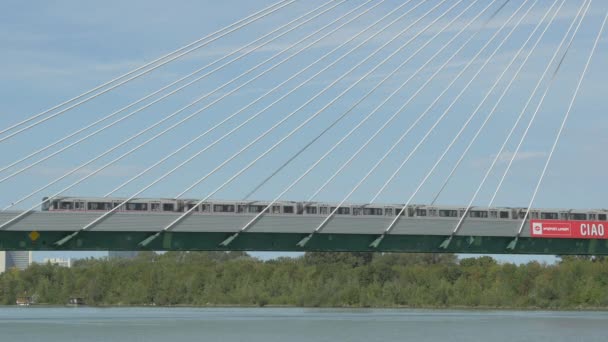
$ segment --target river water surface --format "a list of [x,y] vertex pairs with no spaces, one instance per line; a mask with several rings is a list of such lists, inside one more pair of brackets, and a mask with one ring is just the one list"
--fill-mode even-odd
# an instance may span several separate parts
[[86,308],[0,307],[0,341],[48,341],[52,342],[81,341],[145,341],[149,342],[204,341],[245,341],[249,342],[298,341],[467,341],[549,341],[553,342],[588,341],[608,341],[608,312],[594,312],[482,311],[360,309],[354,310],[324,309],[273,308]]

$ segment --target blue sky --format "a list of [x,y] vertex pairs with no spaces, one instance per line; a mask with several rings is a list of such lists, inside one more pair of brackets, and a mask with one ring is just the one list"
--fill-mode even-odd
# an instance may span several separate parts
[[[264,0],[186,1],[105,1],[102,7],[75,1],[5,1],[0,12],[0,43],[4,48],[0,58],[0,127],[4,127],[43,110],[233,22],[273,2]],[[607,165],[604,147],[608,143],[605,92],[608,37],[604,33],[535,205],[539,207],[605,208],[605,172]],[[226,37],[143,78],[3,143],[4,152],[0,156],[2,166],[67,134],[228,53],[325,2],[298,1],[266,19]],[[41,186],[234,77],[365,1],[357,0],[347,2],[214,75],[125,122],[0,185],[0,205],[4,206]],[[378,7],[177,129],[69,192],[73,195],[101,195],[180,146],[311,63],[401,3],[396,0],[387,0]],[[578,35],[495,204],[509,206],[526,206],[529,200],[583,66],[608,7],[605,1],[594,1]],[[488,126],[438,202],[453,205],[467,203],[583,0],[567,1]],[[410,14],[248,125],[143,195],[147,197],[172,197],[341,75],[440,1],[430,0]],[[516,31],[425,144],[377,201],[381,202],[404,202],[485,94],[551,3],[540,0]],[[512,0],[505,8],[406,109],[403,114],[319,195],[318,200],[340,201],[409,124],[419,115],[523,0]],[[374,86],[467,5],[467,0],[370,76],[248,172],[214,197],[238,200],[267,175]],[[261,199],[273,198],[392,92],[487,3],[480,1],[346,118],[253,197]],[[305,199],[367,139],[479,26],[478,22],[457,39],[349,140],[284,197],[288,199]],[[185,196],[201,198],[344,90],[431,21],[427,17],[251,149]],[[350,200],[365,203],[406,156],[490,53],[486,51],[400,146]],[[297,85],[370,34],[366,34],[326,60],[152,172],[116,193],[127,197]],[[428,203],[500,93],[502,82],[461,140],[413,202]],[[496,185],[500,172],[494,172],[475,204],[486,205]],[[81,172],[25,202],[23,206],[32,205],[42,196],[63,187],[87,173]],[[521,126],[508,146],[511,152],[523,130]],[[457,0],[449,0],[431,18],[435,18]],[[235,87],[231,86],[196,107],[200,107]],[[497,171],[507,166],[502,157]],[[408,4],[391,19],[412,7]],[[509,81],[515,67],[504,78]],[[85,169],[91,171],[103,161]]]

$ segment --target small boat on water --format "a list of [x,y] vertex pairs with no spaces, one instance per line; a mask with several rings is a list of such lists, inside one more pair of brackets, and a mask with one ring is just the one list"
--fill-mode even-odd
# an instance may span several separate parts
[[31,297],[18,297],[16,300],[16,305],[19,306],[30,306],[33,302]]
[[86,305],[84,299],[80,297],[70,297],[67,304],[69,306],[82,306]]

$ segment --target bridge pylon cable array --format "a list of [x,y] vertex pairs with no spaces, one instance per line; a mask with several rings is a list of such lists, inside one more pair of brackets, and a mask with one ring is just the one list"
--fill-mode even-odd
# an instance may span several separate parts
[[[72,187],[87,179],[96,173],[100,172],[104,168],[111,164],[110,163],[114,162],[118,160],[118,158],[113,161],[109,163],[94,171],[90,174],[84,177],[73,183],[67,187],[52,195],[41,203],[18,215],[12,219],[0,225],[0,229],[4,229],[9,225],[18,220],[39,206],[45,203],[48,203],[49,200],[68,190]],[[389,24],[384,26],[381,30],[367,39],[363,42],[356,46],[353,50],[357,48],[366,42],[370,40],[375,36],[382,32],[392,25],[397,22],[403,17],[407,15],[420,6],[425,2],[421,2],[396,19],[392,20]],[[373,57],[376,53],[373,53],[359,63],[342,76],[340,80],[344,78],[358,67]],[[391,41],[387,42],[375,51],[377,53],[397,38],[395,36]],[[61,241],[58,242],[58,244],[63,244],[71,239],[75,234],[67,237]],[[437,8],[443,3],[448,0],[444,0],[440,3],[427,12],[427,15]],[[324,89],[320,94],[331,87],[340,81],[338,79]],[[411,24],[405,29],[401,32],[401,36],[410,29],[415,24]],[[298,110],[294,111],[294,114],[305,106],[306,105],[302,105]],[[311,103],[315,98],[308,100],[306,104]],[[415,21],[415,23],[421,20],[424,16]],[[107,216],[107,215],[102,218],[98,218],[97,221],[101,220]],[[45,189],[40,189],[36,191],[39,192]],[[114,212],[115,211],[111,211],[108,215]],[[19,201],[22,201],[26,198],[24,198]],[[13,203],[12,206],[18,203]],[[321,113],[318,111],[317,115]],[[31,197],[33,194],[27,196]],[[145,144],[150,141],[149,139]],[[121,204],[122,206],[126,201]],[[410,3],[407,2],[403,4]],[[88,224],[91,226],[93,224]],[[376,69],[379,67],[378,65]],[[303,126],[302,124],[300,128]]]
[[[294,154],[290,158],[284,162],[269,175],[261,181],[243,197],[244,201],[248,199],[270,181],[274,177],[280,173],[283,169],[289,165],[313,145],[322,137],[324,136],[333,128],[344,119],[345,115],[342,115],[337,118],[328,126]],[[501,6],[497,9],[493,13],[483,26],[492,19],[508,4],[510,0],[505,0]],[[461,47],[458,51],[460,51],[479,33],[479,29],[475,34],[470,37]],[[432,56],[426,64],[434,57]],[[424,88],[423,84],[420,88]],[[455,57],[456,53],[452,55]],[[438,70],[443,68],[441,66]]]
[[[473,204],[488,178],[498,158],[497,157],[487,171],[471,199],[466,206],[460,219],[456,225],[455,225],[451,234],[441,245],[442,248],[447,248],[455,235],[459,232],[469,212],[473,208]],[[581,6],[577,15],[572,22],[568,30],[564,36],[561,43],[557,48],[554,57],[557,56],[562,47],[563,44],[570,33],[579,16],[581,17],[580,21],[573,34],[572,39],[573,39],[580,26],[580,24],[584,18],[586,11],[583,11],[585,4],[584,2]],[[544,35],[560,9],[559,7],[552,19],[547,25],[534,46],[530,51],[524,62],[525,63]],[[476,133],[462,155],[466,153],[474,143],[485,126],[488,121],[485,121]],[[504,96],[507,92],[503,92],[488,116],[488,120],[493,115]],[[540,80],[544,79],[544,74],[540,76]],[[554,59],[554,58],[547,64],[551,65]],[[567,52],[567,49],[564,53],[564,56]],[[509,86],[512,84],[512,81]]]
[[[260,155],[215,189],[204,198],[197,202],[197,204],[174,220],[161,231],[153,235],[140,243],[146,245],[159,236],[163,232],[170,230],[178,223],[191,214],[195,208],[210,198],[246,171],[290,137],[336,102],[340,98],[360,83],[398,53],[404,49],[407,45],[403,45],[381,61],[327,104],[311,116],[304,121]],[[426,12],[412,23],[402,30],[399,33],[376,49],[363,60],[355,65],[339,78],[327,86],[319,93],[308,101],[305,105],[311,102],[328,89],[332,87],[374,56],[383,49],[398,38],[404,35],[412,27],[447,1],[441,1]],[[191,186],[187,190],[198,184],[212,173],[218,169],[216,169],[201,178]],[[236,156],[236,154],[218,166],[222,166]],[[299,111],[304,106],[302,106],[295,111]]]
[[[474,110],[448,145],[424,177],[419,183],[417,187],[405,203],[404,207],[409,206],[412,201],[441,163],[445,157],[451,150],[454,145],[460,138],[469,125],[502,80],[511,67],[517,60],[524,51],[524,49],[537,31],[541,26],[547,16],[551,11],[553,7],[552,5],[526,40],[515,54],[511,60],[496,79],[493,85],[489,88],[484,97]],[[545,30],[541,33],[517,71],[516,71],[493,108],[489,113],[484,121],[477,131],[477,135],[481,132],[493,114],[498,105],[513,83],[523,68],[531,54],[536,48],[543,37],[547,29],[551,24],[565,1],[562,1],[562,3],[556,11],[545,27]],[[473,141],[477,137],[475,135]]]
[[[28,199],[73,174],[83,169],[89,165],[97,161],[133,140],[153,129],[203,100],[218,92],[230,84],[287,51],[320,32],[326,28],[359,8],[360,6],[342,16],[336,19],[329,24],[324,26],[277,53],[271,57],[251,68],[240,75],[221,85],[210,92],[200,97],[193,102],[133,135],[127,139],[73,169],[42,187],[19,199],[3,209],[4,211]],[[316,39],[311,43],[293,53],[285,59],[276,63],[268,69],[242,84],[191,114],[183,118],[150,138],[98,168],[51,196],[46,200],[32,208],[32,210],[45,203],[55,197],[81,183],[128,156],[196,116],[205,110],[216,104],[284,63],[309,47],[315,44],[328,35],[323,35],[320,39]],[[224,123],[236,115],[236,113],[221,122]],[[376,6],[383,2],[377,2]],[[374,0],[368,0],[367,3]]]
[[[208,99],[239,79],[247,75],[309,38],[312,37],[329,26],[339,21],[350,14],[373,0],[368,1],[334,20],[330,24],[326,25],[303,38],[283,50],[251,68],[234,78],[211,91],[197,98],[192,102],[158,121],[152,125],[137,133],[99,155],[94,159],[65,174],[68,175],[107,155],[172,118],[191,108],[202,101]],[[274,70],[286,62],[290,60],[306,49],[306,47],[300,49],[283,60],[273,65],[268,69],[249,80],[215,100],[211,103],[182,119],[164,131],[143,143],[140,147],[144,146],[196,116],[205,110],[218,103],[229,96],[263,76]],[[115,122],[106,126],[47,156],[0,179],[1,183],[22,173],[60,153],[71,147],[112,126],[118,122]],[[232,62],[227,62],[220,66],[191,81],[160,98],[130,113],[128,117],[140,112],[159,102],[161,100],[176,93],[214,73],[222,69]],[[127,152],[127,155],[139,149],[139,147]],[[232,118],[232,116],[225,119],[222,123],[226,122]],[[258,47],[266,45],[265,43]]]
[[[420,68],[395,90],[374,110],[367,115],[345,135],[310,166],[295,180],[271,201],[267,204],[263,210],[242,227],[240,229],[239,233],[247,231],[258,220],[286,193],[296,185],[323,161],[327,157],[375,114],[377,113],[379,108],[383,106],[390,99],[396,94],[412,79],[423,69]],[[347,113],[351,111],[362,102],[399,71],[421,51],[470,9],[478,1],[474,1],[445,25],[434,35],[429,39],[396,68],[379,82],[376,86],[354,103],[346,112]],[[461,30],[447,43],[424,64],[423,67],[427,65],[437,55],[451,43],[454,39],[458,37],[463,30]],[[491,6],[493,1],[488,6],[469,22],[465,27],[470,26],[485,10]],[[390,122],[390,118],[384,126],[385,127]],[[448,15],[447,11],[444,15]],[[431,28],[430,24],[427,28]]]
[[[528,15],[538,1],[534,1],[517,21],[513,27],[494,49],[488,58],[486,58],[482,65],[452,101],[448,107],[438,118],[425,135],[412,150],[382,187],[376,194],[371,202],[374,202],[375,200],[392,179],[407,162],[428,137],[434,129],[443,119],[472,83],[474,81],[511,36],[516,29]],[[425,110],[413,124],[402,135],[393,146],[397,146],[413,128],[434,106],[474,62],[479,57],[481,53],[515,15],[522,9],[526,2],[523,2],[517,10],[513,14],[484,46],[478,52],[466,65],[441,93]],[[395,217],[381,235],[369,245],[370,247],[377,248],[379,244],[383,241],[384,237],[391,232],[400,217],[408,207],[404,204]]]
[[[311,21],[344,3],[344,1],[339,1],[331,0],[318,7],[279,27],[249,43],[206,65],[135,101],[83,127],[78,129],[59,139],[23,157],[4,166],[0,167],[0,172],[3,172],[39,154],[44,152],[101,123],[108,120],[129,109],[153,97],[178,84],[227,59],[244,51],[245,52],[218,67],[184,84],[155,100],[90,133],[63,147],[10,175],[7,179],[23,172],[53,157],[58,155],[71,148],[109,129],[177,93],[234,63],[250,55],[294,30]],[[318,11],[330,4],[334,4],[333,5],[283,32],[256,46],[254,45],[297,22]]]
[[[464,160],[482,130],[478,130],[478,131],[462,153],[458,160],[453,167],[448,175],[445,179],[430,204],[434,205],[441,194]],[[501,155],[508,142],[522,118],[526,110],[527,106],[524,106],[524,110],[521,111],[507,136],[504,140],[502,147],[497,155]],[[538,87],[544,78],[551,65],[550,62],[540,78],[537,84]],[[491,111],[492,114],[497,109],[498,105],[506,93],[504,92]],[[489,119],[486,119],[481,127],[485,127]],[[528,101],[530,102],[535,93],[533,92]],[[556,75],[559,69],[559,65],[553,74]],[[580,10],[584,7],[585,3],[583,5],[577,14],[580,14]],[[492,202],[490,202],[489,207],[492,207]],[[570,41],[571,43],[574,37],[574,35]],[[529,54],[526,58],[527,60],[530,56]],[[562,2],[563,5],[566,2]]]
[[[486,58],[481,67],[476,71],[474,75],[459,92],[442,113],[435,121],[406,157],[384,183],[371,199],[370,203],[373,203],[379,197],[416,153],[423,144],[424,144],[434,131],[443,121],[462,97],[472,84],[481,74],[481,73],[504,44],[511,36],[515,30],[516,27],[514,27],[487,59]],[[429,106],[427,108],[421,117],[427,114],[437,102],[437,100],[445,93],[443,93]],[[529,14],[532,8],[536,5],[537,1],[534,1],[532,6],[530,6],[524,15],[520,20],[517,25]],[[393,229],[389,225],[388,230]],[[399,219],[398,215],[395,219]],[[446,90],[451,87],[447,87]],[[407,130],[406,133],[410,133]]]
[[[0,134],[4,134],[14,129],[49,113],[106,87],[111,86],[101,91],[44,118],[0,138],[1,143],[15,136],[65,113],[85,103],[125,84],[131,81],[147,74],[175,60],[199,49],[219,39],[275,12],[295,2],[297,0],[282,0],[248,17],[215,32],[172,52],[103,84],[92,89],[78,96],[53,107],[10,126],[0,131]],[[148,67],[152,67],[136,75],[130,76]],[[119,81],[126,77],[130,77],[125,80]],[[111,84],[121,81],[114,85]]]
[[[38,137],[18,146],[0,163],[0,185],[6,188],[0,216],[0,239],[25,236],[7,248],[37,248],[31,232],[45,231],[41,249],[101,248],[95,237],[103,235],[112,240],[127,238],[134,249],[251,249],[318,250],[335,249],[338,240],[350,250],[373,251],[484,252],[521,253],[565,249],[547,224],[538,233],[538,220],[566,220],[573,225],[571,239],[578,238],[578,223],[583,238],[599,239],[583,234],[585,224],[607,220],[608,210],[533,209],[569,120],[605,29],[608,13],[594,14],[593,0],[543,2],[539,0],[410,0],[393,3],[387,0],[322,0],[306,3],[295,0],[270,0],[275,3],[171,53],[33,116],[5,120],[7,128],[0,127],[0,142],[29,137],[44,128],[54,129],[50,142]],[[84,116],[63,115],[135,80],[212,43],[227,43],[242,36],[247,38],[204,61],[180,61],[188,71],[162,82],[162,87],[103,113]],[[507,178],[525,143],[533,144],[543,137],[550,149],[539,162],[543,164],[526,207],[492,207]],[[556,120],[557,132],[531,135],[558,86],[569,89],[563,98],[565,113]],[[461,206],[435,205],[439,198],[447,203],[455,200],[447,192],[461,175],[473,183],[472,194]],[[468,175],[459,172],[475,152],[484,162]],[[570,252],[593,253],[596,240],[577,244]],[[491,197],[488,207],[477,207],[478,197],[487,189]],[[589,37],[581,54],[571,53],[586,33]],[[87,188],[94,192],[76,197],[71,192]],[[381,197],[399,196],[386,204],[376,202]],[[431,201],[416,205],[414,200],[428,195]],[[486,187],[497,171],[497,187]],[[157,190],[173,188],[174,194],[156,194]],[[505,152],[511,144],[516,149],[505,159]],[[261,31],[243,30],[254,23]],[[152,113],[153,105],[167,112]],[[355,196],[369,202],[357,204]],[[324,197],[340,196],[333,202]],[[499,168],[503,158],[509,163]],[[486,231],[488,224],[497,230]]]
[[[105,197],[109,196],[159,165],[196,142],[212,130],[229,119],[241,113],[250,108],[269,95],[280,89],[286,84],[310,69],[349,43],[353,41],[370,28],[374,27],[378,23],[398,10],[409,3],[408,1],[399,6],[368,27],[330,51],[290,77],[234,113],[224,120],[187,143],[159,160],[103,196]],[[346,57],[353,51],[367,42],[367,38],[363,43],[356,46],[302,82],[297,86],[281,96],[268,105],[263,108],[226,133],[180,163],[147,187],[148,188],[162,180],[210,149],[226,139],[252,121],[272,108],[278,103],[290,96]],[[344,24],[356,19],[383,2],[378,2],[375,6],[370,8],[366,11],[361,13]],[[319,41],[333,33],[343,25],[320,37],[315,41]],[[282,123],[292,116],[291,114],[279,121]],[[409,11],[403,15],[408,15]]]
[[563,132],[567,121],[570,115],[584,79],[605,27],[608,18],[608,14],[607,12],[596,37],[594,44],[590,52],[583,70],[580,75],[576,88],[568,106],[568,108],[561,123],[560,127],[552,146],[542,171],[536,185],[525,214],[515,238],[509,245],[507,248],[512,250],[515,248],[516,244],[522,233],[526,221],[529,217],[530,209],[534,202],[546,173]]
[[[515,158],[518,154],[531,128],[534,123],[539,112],[555,80],[558,71],[566,55],[565,53],[551,77],[545,89],[539,100],[531,117],[524,131],[521,136],[517,145],[505,169],[502,174],[494,192],[488,204],[492,206],[509,172],[515,160]],[[536,85],[520,115],[523,115],[530,105],[533,98],[540,87],[542,78]],[[498,156],[502,155],[503,152],[506,147],[506,142],[501,149]],[[574,39],[574,35],[567,48],[568,50]],[[543,73],[546,74],[549,70],[549,64]],[[589,0],[587,11],[591,4],[592,0]],[[510,133],[509,138],[515,129],[515,126]]]

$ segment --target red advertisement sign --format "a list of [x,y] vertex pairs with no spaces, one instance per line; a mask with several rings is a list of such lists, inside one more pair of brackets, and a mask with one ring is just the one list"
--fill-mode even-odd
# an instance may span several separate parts
[[539,238],[561,238],[584,239],[608,239],[607,229],[608,227],[608,222],[602,221],[571,221],[549,220],[530,220],[530,232],[532,237]]

